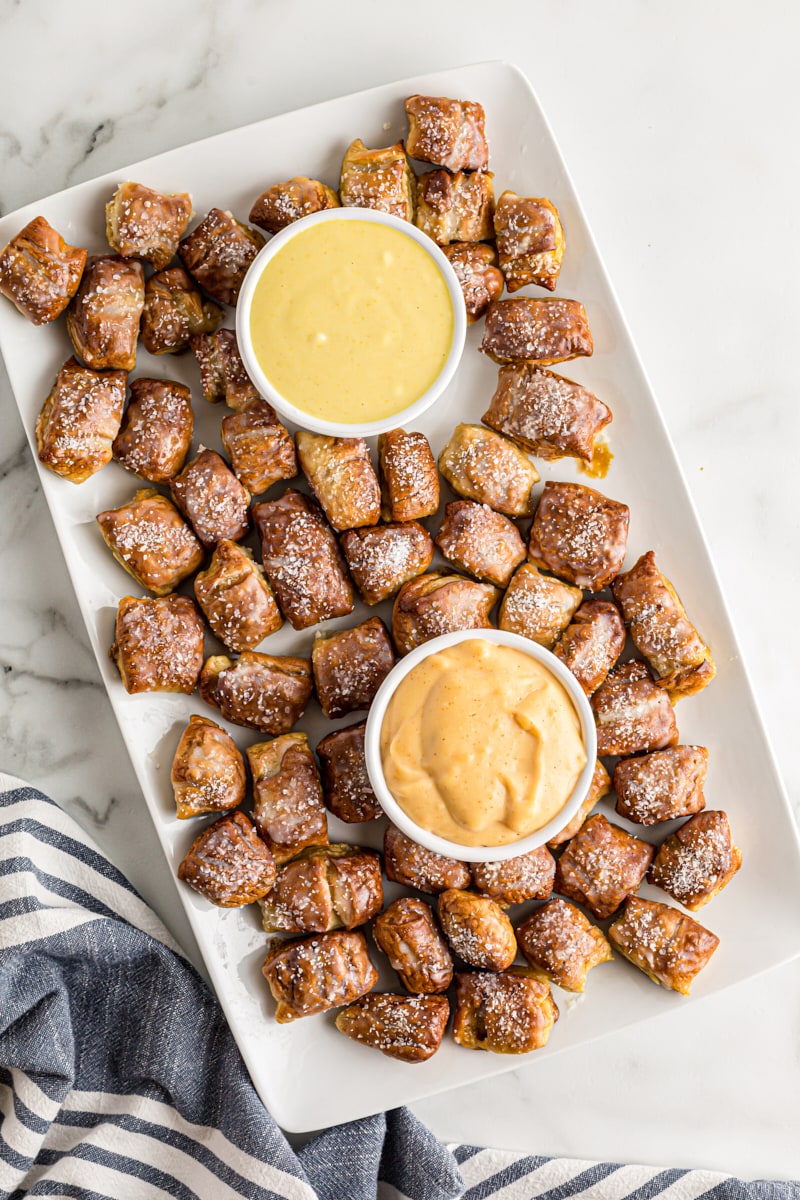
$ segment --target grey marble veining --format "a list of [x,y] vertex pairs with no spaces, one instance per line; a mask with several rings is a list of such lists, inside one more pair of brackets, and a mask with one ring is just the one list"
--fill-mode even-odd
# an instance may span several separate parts
[[[777,0],[765,0],[756,23],[741,0],[724,7],[677,0],[670,6],[644,6],[632,0],[495,3],[409,0],[402,13],[361,0],[342,8],[315,0],[295,6],[270,0],[139,2],[135,5],[0,0],[0,213],[151,154],[270,114],[429,69],[510,54],[531,77],[561,143],[673,437],[700,515],[792,802],[800,806],[794,694],[800,659],[791,605],[800,585],[798,542],[800,413],[794,380],[800,250],[795,231],[800,155],[787,123],[799,104],[795,55],[800,18]],[[794,964],[683,1013],[415,1107],[441,1136],[553,1153],[715,1166],[758,1176],[800,1174],[790,1123],[800,1100],[800,969]],[[66,806],[136,883],[190,953],[197,954],[101,685],[5,376],[0,372],[0,767],[34,781]]]

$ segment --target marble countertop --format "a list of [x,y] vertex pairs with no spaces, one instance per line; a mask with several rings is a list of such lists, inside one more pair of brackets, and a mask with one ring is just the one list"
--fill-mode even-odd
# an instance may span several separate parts
[[[779,0],[763,0],[754,22],[750,6],[679,0],[658,7],[631,0],[496,1],[408,0],[402,11],[357,0],[343,8],[318,0],[294,6],[269,0],[138,2],[134,11],[92,0],[54,6],[45,0],[0,0],[4,61],[0,111],[0,207],[3,212],[139,158],[279,112],[412,74],[492,57],[511,57],[531,78],[562,148],[667,421],[711,548],[772,742],[796,811],[800,808],[800,769],[792,688],[800,672],[800,643],[775,600],[799,591],[800,471],[789,461],[800,436],[793,356],[797,338],[800,243],[795,232],[800,153],[792,128],[800,99],[795,58],[800,16]],[[418,1103],[414,1108],[442,1138],[554,1154],[725,1169],[749,1177],[800,1177],[796,1116],[800,1108],[800,961],[697,1006],[489,1081]],[[190,954],[199,959],[98,676],[5,376],[0,367],[0,664],[0,767],[40,786],[72,812],[152,903]]]

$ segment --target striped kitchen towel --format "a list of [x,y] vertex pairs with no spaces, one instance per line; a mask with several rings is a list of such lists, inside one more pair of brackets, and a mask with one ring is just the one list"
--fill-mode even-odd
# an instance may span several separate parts
[[445,1148],[405,1109],[326,1130],[296,1155],[258,1098],[213,995],[133,888],[57,805],[22,782],[0,774],[0,1197],[75,1197],[84,1200],[195,1200],[314,1200],[531,1200],[535,1197],[670,1200],[756,1198],[763,1200],[800,1200],[800,1184],[739,1183],[727,1176],[534,1157],[464,1146]]

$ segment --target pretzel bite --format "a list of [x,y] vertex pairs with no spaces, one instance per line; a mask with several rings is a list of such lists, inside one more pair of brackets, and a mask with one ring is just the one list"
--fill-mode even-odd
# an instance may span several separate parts
[[253,782],[253,815],[258,831],[279,864],[291,859],[306,847],[329,844],[327,821],[316,763],[306,733],[289,733],[265,742],[253,744],[246,751]]
[[717,895],[731,880],[742,865],[741,851],[733,843],[727,815],[724,811],[707,810],[695,814],[664,841],[657,851],[648,875],[648,880],[668,893],[690,911],[697,911]]
[[203,655],[203,624],[195,605],[188,597],[169,595],[154,599],[126,596],[121,599],[118,606],[115,640],[109,651],[109,657],[116,663],[126,690],[131,693],[145,691],[192,692],[196,686]]
[[378,854],[339,842],[332,846],[308,846],[295,858],[279,867],[275,883],[268,898],[260,902],[261,916],[266,934],[324,934],[330,929],[353,929],[368,922],[379,911],[384,899]]
[[268,897],[260,902],[264,930],[268,933],[278,932],[297,933],[323,932],[342,927],[349,929],[364,924],[379,912],[383,902],[381,867],[379,855],[361,848],[339,843],[326,846],[313,846],[303,849],[298,856],[278,868],[275,884]]
[[679,735],[673,707],[666,692],[654,682],[647,664],[637,659],[614,668],[606,680],[592,696],[591,701],[597,726],[598,755],[630,755],[665,749],[678,743]]
[[368,149],[358,137],[351,144],[345,154],[341,169],[339,193],[342,206],[376,209],[412,222],[414,215],[415,180],[401,140],[387,148]]
[[138,183],[129,181],[121,184],[105,207],[106,235],[111,249],[122,257],[143,259],[151,263],[156,272],[166,267],[177,251],[179,242],[184,233],[193,214],[191,199],[187,193],[164,194]]
[[249,215],[250,222],[273,234],[302,218],[318,211],[339,207],[338,195],[329,187],[315,179],[300,176],[272,186],[262,193],[255,201]]
[[530,966],[564,989],[574,992],[584,992],[587,973],[594,967],[613,958],[610,946],[602,932],[574,905],[563,899],[555,897],[539,908],[520,924],[516,932],[519,948]]
[[678,745],[660,751],[622,760],[614,768],[614,789],[617,795],[616,811],[628,820],[647,826],[696,813],[705,807],[704,787],[708,761],[708,751],[704,746]]
[[246,776],[243,757],[230,735],[213,721],[204,717],[192,715],[180,738],[171,766],[171,781],[178,819],[184,819],[210,812],[220,812],[237,808],[245,800]]
[[506,189],[498,199],[493,221],[501,269],[504,275],[507,291],[511,293],[526,285],[534,284],[554,292],[563,260],[565,247],[564,234],[558,212],[554,205],[546,198],[524,197]]
[[500,628],[526,637],[551,650],[582,603],[583,596],[580,589],[544,575],[532,563],[526,563],[518,568],[509,583],[501,604],[498,622]]
[[459,172],[451,174],[446,170],[438,169],[417,177],[416,185],[416,205],[415,225],[442,246],[454,242],[479,242],[493,238],[492,220],[494,208],[493,175],[489,171]]
[[600,600],[591,600],[581,604],[574,614],[571,622],[563,632],[553,652],[574,675],[587,695],[591,696],[605,680],[617,661],[624,647],[626,637],[624,623],[617,607],[609,602]]
[[611,824],[602,814],[596,814],[588,819],[566,847],[557,864],[554,890],[587,907],[597,919],[604,919],[616,912],[627,896],[636,892],[641,885],[654,855],[654,846]]
[[390,880],[428,894],[438,894],[450,889],[466,889],[471,881],[470,870],[466,863],[437,854],[416,843],[394,826],[389,825],[385,832],[384,843],[385,873]]
[[478,891],[492,899],[502,908],[532,900],[546,899],[552,894],[556,863],[552,855],[544,845],[527,853],[501,861],[474,863],[471,869],[474,884]]
[[295,478],[298,470],[294,441],[290,433],[279,421],[275,412],[267,402],[260,398],[249,402],[223,419],[221,427],[221,440],[235,475],[251,495],[262,495],[278,480]]
[[363,438],[328,437],[301,430],[296,435],[297,451],[300,464],[329,523],[338,532],[350,528],[376,524],[381,518],[381,501],[378,480],[370,460],[369,450]]
[[95,256],[88,259],[79,286],[66,311],[66,328],[75,351],[88,367],[98,370],[107,369],[130,371],[135,367],[139,326],[145,298],[144,274],[141,262],[114,256]]
[[353,711],[369,708],[375,695],[394,664],[395,658],[391,640],[385,625],[379,618],[373,617],[352,628],[331,632],[316,632],[312,653],[312,663],[316,693],[323,712],[332,719],[343,716]]
[[709,648],[688,618],[683,605],[673,586],[657,567],[653,550],[639,558],[632,569],[617,577],[612,586],[615,599],[620,606],[634,642],[639,650],[648,661],[673,702],[702,690],[715,677],[716,669]]
[[213,207],[200,224],[179,244],[178,253],[187,271],[217,302],[235,306],[245,276],[252,262],[265,243],[263,235],[236,220],[230,212]]
[[696,921],[668,905],[630,896],[621,915],[609,928],[609,938],[613,947],[658,985],[688,996],[695,978],[706,965],[719,944],[719,938]]
[[410,992],[418,994],[440,993],[446,991],[452,981],[453,973],[453,962],[447,946],[438,929],[430,905],[417,898],[403,897],[391,903],[376,919],[373,929],[373,936],[377,945],[386,955],[404,987]]
[[336,1028],[354,1040],[377,1049],[389,1057],[408,1063],[427,1061],[439,1049],[451,1011],[445,996],[410,996],[388,993],[369,993],[340,1011],[336,1018]]
[[152,354],[180,353],[188,347],[191,337],[213,333],[223,321],[223,311],[211,301],[204,301],[201,293],[181,267],[174,267],[154,273],[145,283],[145,297],[141,325],[141,340],[146,350]]
[[505,1054],[523,1054],[546,1046],[553,1027],[559,1016],[559,1011],[551,995],[549,983],[533,977],[527,968],[516,968],[497,973],[472,972],[456,974],[456,1006],[453,1035],[456,1042],[466,1048]]
[[341,930],[299,939],[276,939],[268,951],[262,971],[277,1004],[276,1021],[285,1023],[350,1003],[371,990],[377,981],[378,975],[369,958],[366,940],[362,932]]
[[342,927],[342,922],[336,918],[328,879],[326,854],[332,847],[312,847],[305,850],[296,858],[278,868],[275,884],[269,896],[260,904],[263,929],[268,933],[280,932],[297,933],[323,932]]
[[493,246],[480,242],[456,242],[442,248],[456,275],[464,297],[468,324],[472,324],[484,315],[490,303],[501,295],[504,285],[503,276],[497,266],[497,255]]
[[207,547],[214,547],[221,539],[240,540],[249,530],[249,494],[229,468],[224,459],[214,451],[201,446],[198,455],[170,480],[170,489],[175,501],[187,517],[201,542]]
[[236,652],[254,649],[265,637],[279,629],[283,622],[274,594],[264,575],[263,568],[253,560],[252,551],[227,539],[223,539],[217,544],[208,567],[197,575],[194,584],[194,592],[198,603],[214,633],[227,648]]
[[554,837],[549,840],[547,844],[549,848],[554,848],[572,839],[578,832],[597,802],[611,790],[611,779],[608,772],[602,762],[597,758],[591,783],[586,797],[572,821]]
[[544,366],[569,360],[581,356],[591,356],[593,352],[593,340],[583,304],[575,300],[560,298],[533,298],[528,296],[495,300],[487,310],[481,351],[498,363],[530,362]]
[[328,809],[339,819],[347,823],[357,823],[374,820],[382,815],[382,809],[372,788],[366,766],[364,746],[365,720],[334,731],[321,740],[316,749],[319,760],[325,803]]
[[500,972],[510,966],[517,954],[517,946],[511,922],[498,904],[488,897],[457,889],[448,889],[439,895],[438,908],[439,920],[452,950],[465,962],[474,967]]
[[259,399],[259,393],[247,374],[239,352],[235,331],[230,329],[219,329],[215,333],[193,336],[190,340],[190,347],[198,363],[204,398],[210,403],[223,402],[233,410],[239,410],[252,401]]
[[392,635],[398,654],[403,655],[430,639],[455,630],[491,627],[489,615],[499,595],[498,589],[487,583],[480,583],[458,575],[432,572],[410,581],[402,586],[395,601],[392,622]]
[[302,493],[289,488],[279,499],[254,504],[252,511],[253,520],[261,540],[263,565],[284,616],[296,630],[301,630],[328,618],[346,615],[354,609],[354,598],[335,537],[314,500]]
[[98,372],[81,366],[73,356],[63,364],[37,418],[35,433],[39,461],[50,470],[73,483],[80,484],[111,461],[113,442],[119,430],[125,397],[126,375],[123,371]]
[[131,396],[112,447],[113,457],[124,467],[151,482],[168,482],[182,467],[190,447],[194,426],[194,419],[189,389],[175,381],[137,378],[130,383]]
[[496,512],[487,505],[466,500],[450,502],[446,506],[444,520],[436,536],[435,541],[446,560],[452,565],[498,587],[506,587],[515,568],[526,559],[526,550],[519,531],[510,519]]
[[482,503],[509,516],[530,516],[533,510],[532,487],[539,479],[538,473],[525,453],[505,438],[481,426],[460,423],[439,455],[438,464],[440,472],[458,495]]
[[157,596],[164,596],[173,591],[203,563],[203,547],[171,501],[154,489],[140,489],[127,504],[99,513],[96,519],[104,540],[119,564],[142,586]]
[[407,150],[410,157],[447,168],[452,171],[485,169],[488,165],[489,153],[485,135],[485,114],[481,103],[415,94],[407,98],[404,104],[409,123]]
[[579,484],[548,481],[545,485],[532,523],[528,558],[538,566],[579,587],[596,592],[606,587],[619,572],[626,552],[630,512],[627,505],[609,498],[597,491]]
[[378,437],[378,449],[382,488],[382,517],[388,521],[403,522],[420,519],[436,513],[440,500],[440,488],[436,464],[429,444],[423,433],[394,429]]
[[250,819],[241,811],[234,811],[219,818],[196,837],[178,868],[179,878],[216,905],[224,907],[240,907],[258,900],[269,892],[275,880],[275,862],[267,847],[259,837]]
[[225,656],[211,656],[203,665],[200,680],[200,693],[204,700],[220,710],[224,718],[232,723],[274,735],[288,733],[300,718],[312,694],[311,665],[309,659],[289,656],[277,657],[246,650],[235,662]]
[[562,376],[530,363],[523,362],[502,366],[498,374],[498,384],[487,411],[482,418],[483,423],[539,457],[550,461],[572,456],[587,463],[592,461],[596,435],[613,420],[611,410],[587,389]]
[[0,293],[8,298],[23,316],[37,326],[51,322],[62,313],[77,290],[86,261],[88,251],[68,244],[43,217],[37,216],[22,229],[0,252]]
[[433,541],[422,525],[415,521],[364,527],[345,531],[340,540],[349,571],[363,601],[369,605],[375,605],[396,594],[403,584],[424,573],[431,564],[434,551]]
[[171,595],[154,599],[126,596],[120,600],[116,618],[115,639],[108,654],[116,664],[126,691],[131,694],[154,691],[192,693],[197,685],[203,663],[204,626],[200,615],[193,601],[186,596]]

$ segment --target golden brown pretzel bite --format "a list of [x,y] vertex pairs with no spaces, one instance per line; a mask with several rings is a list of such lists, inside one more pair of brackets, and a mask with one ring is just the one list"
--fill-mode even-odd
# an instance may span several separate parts
[[260,835],[266,842],[278,863],[288,861],[308,846],[327,845],[329,840],[327,822],[318,772],[307,734],[299,732],[285,734],[266,742],[257,743],[248,747],[246,753],[253,781],[253,816]]
[[612,421],[612,413],[607,406],[583,386],[534,364],[522,362],[503,366],[499,370],[497,387],[482,422],[490,428],[505,435],[536,456],[549,460],[572,456],[590,463],[594,452],[596,435]]
[[341,1032],[365,1045],[374,1047],[389,1057],[409,1063],[426,1061],[439,1049],[449,1017],[450,1009],[448,1000],[442,995],[411,996],[388,993],[368,993],[343,1010],[336,1016],[336,1027]]
[[649,551],[639,559],[631,570],[617,577],[611,586],[614,596],[620,606],[634,642],[656,673],[660,685],[667,690],[672,702],[700,691],[715,677],[716,669],[709,648],[688,618],[682,603],[672,584],[657,568],[653,551]]
[[203,621],[193,601],[187,597],[174,594],[153,599],[127,596],[120,599],[115,624],[115,638],[108,655],[116,663],[125,689],[131,694],[153,691],[192,693],[197,685],[203,663],[204,631]]
[[213,207],[200,224],[179,244],[178,253],[187,271],[218,302],[235,306],[246,274],[253,260],[265,243],[263,235],[240,222],[228,211]]
[[171,780],[178,819],[184,819],[209,812],[219,812],[236,808],[245,800],[246,786],[246,775],[243,757],[230,735],[212,720],[193,714],[180,739],[171,765]]
[[575,299],[516,297],[496,300],[487,309],[484,334],[480,349],[497,363],[530,362],[545,366],[579,357],[592,355],[594,346],[584,306]]
[[567,846],[556,864],[555,890],[586,907],[599,919],[604,919],[616,912],[627,896],[637,891],[643,881],[655,851],[651,844],[634,837],[621,828],[613,825],[600,813],[588,819]]
[[358,137],[349,146],[342,162],[339,191],[342,206],[376,209],[412,222],[414,216],[415,180],[401,140],[387,148],[368,149]]
[[489,153],[485,135],[485,114],[482,105],[476,102],[415,94],[407,98],[404,104],[409,123],[407,150],[411,157],[447,168],[452,171],[485,169],[488,164]]
[[119,186],[105,208],[106,233],[109,244],[116,253],[126,258],[141,258],[151,263],[156,272],[166,267],[177,251],[179,242],[184,233],[193,214],[190,195],[183,193],[166,194],[129,180]]
[[719,945],[719,938],[696,921],[668,905],[647,900],[637,896],[630,896],[621,915],[609,928],[609,938],[613,947],[657,984],[685,995],[689,994],[693,982],[699,972],[704,968]]
[[466,1048],[506,1054],[523,1054],[542,1047],[547,1043],[554,1024],[558,1019],[559,1011],[552,997],[549,983],[533,977],[528,968],[515,967],[503,972],[470,972],[456,975],[456,1008],[453,1033],[456,1042]]
[[87,250],[69,245],[43,217],[37,216],[22,229],[0,252],[0,293],[8,298],[23,316],[36,325],[52,322],[63,312],[78,288],[87,257]]
[[127,504],[99,513],[96,519],[104,540],[117,561],[137,582],[157,596],[163,596],[175,590],[182,581],[195,572],[204,560],[203,547],[172,502],[154,489],[140,489]]
[[144,271],[140,262],[115,256],[95,256],[88,259],[77,291],[73,297],[66,312],[66,328],[75,351],[88,367],[98,370],[111,369],[130,371],[135,367],[139,326],[145,299]]
[[239,810],[221,817],[205,829],[196,837],[178,868],[178,877],[213,903],[225,907],[240,907],[260,899],[272,888],[275,878],[275,862],[266,845],[262,842],[249,818]]
[[252,511],[253,519],[261,540],[263,565],[284,616],[296,630],[304,629],[325,619],[350,613],[354,606],[353,593],[335,537],[315,501],[303,493],[290,489],[277,499],[254,504]]
[[114,458],[125,468],[154,483],[167,482],[182,469],[190,447],[194,426],[194,419],[189,389],[176,381],[144,378],[136,378],[130,384],[131,396],[112,447]]
[[288,733],[300,718],[312,694],[311,664],[309,659],[289,656],[277,657],[245,650],[235,662],[226,656],[211,656],[203,665],[199,685],[202,698],[219,709],[224,717],[232,723],[275,735]]
[[262,971],[277,1004],[276,1021],[283,1023],[350,1003],[372,989],[377,981],[378,975],[370,960],[364,935],[359,931],[334,931],[299,939],[276,939],[268,952]]
[[82,483],[111,460],[113,443],[119,431],[125,397],[126,373],[122,371],[95,371],[80,365],[74,357],[70,357],[61,367],[53,387],[45,400],[36,422],[35,433],[39,461],[50,470],[73,483]]
[[443,993],[451,984],[453,973],[452,958],[436,924],[430,905],[419,899],[411,897],[400,897],[375,919],[373,935],[377,945],[385,953],[405,988],[412,993]]

